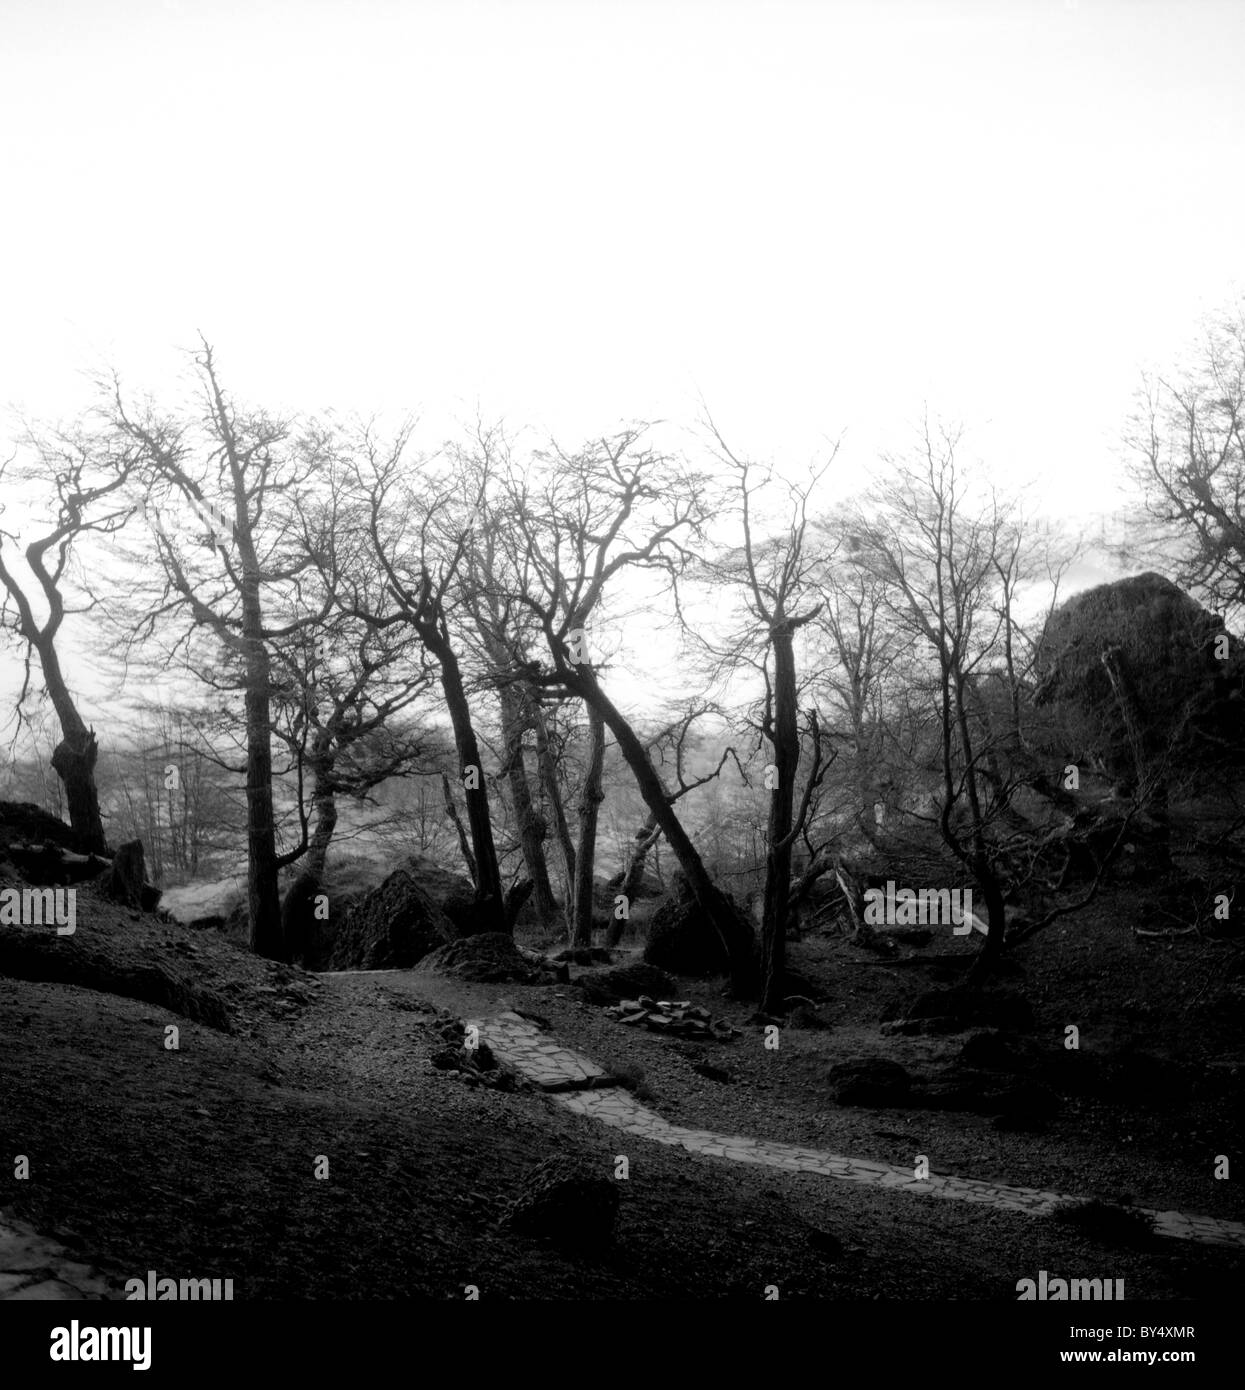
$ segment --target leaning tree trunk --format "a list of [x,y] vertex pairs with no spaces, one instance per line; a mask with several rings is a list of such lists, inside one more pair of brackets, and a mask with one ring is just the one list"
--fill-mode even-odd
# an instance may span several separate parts
[[602,787],[605,733],[604,722],[598,710],[588,707],[588,722],[590,737],[589,765],[582,790],[579,808],[579,842],[576,860],[574,921],[571,945],[578,947],[590,947],[592,943],[594,871],[599,807],[604,798]]
[[792,861],[792,830],[795,781],[799,758],[796,676],[791,628],[784,623],[774,625],[771,634],[775,663],[772,745],[777,784],[772,788],[768,822],[768,844],[762,930],[762,1011],[779,1012],[784,995],[785,944]]
[[[477,740],[459,664],[451,647],[428,623],[419,626],[421,638],[440,664],[442,688],[450,715],[460,762],[460,776],[466,802],[468,824],[478,874],[476,900],[481,931],[503,932],[507,930],[499,864],[492,832],[488,793]],[[470,769],[475,769],[474,779],[468,776]]]
[[50,641],[37,646],[46,686],[61,726],[62,738],[53,751],[51,762],[64,787],[70,820],[82,852],[105,855],[109,852],[103,828],[95,776],[98,746],[94,730],[88,728],[78,712],[64,679],[54,645]]
[[760,984],[751,931],[727,898],[718,890],[671,804],[661,780],[643,744],[625,717],[611,702],[591,672],[580,672],[566,680],[566,684],[598,712],[617,742],[645,802],[666,837],[697,902],[721,940],[729,964],[732,992],[740,998],[755,998]]

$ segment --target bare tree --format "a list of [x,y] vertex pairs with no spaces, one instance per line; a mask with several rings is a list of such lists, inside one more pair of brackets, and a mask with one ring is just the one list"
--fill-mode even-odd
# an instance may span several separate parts
[[219,772],[220,763],[208,744],[206,730],[212,725],[206,711],[190,709],[165,699],[136,701],[136,714],[125,746],[116,748],[102,768],[101,786],[119,839],[142,839],[152,882],[161,886],[177,875],[192,876],[199,871],[201,860],[221,845],[221,831],[231,818],[230,788]]
[[456,635],[450,624],[462,602],[463,587],[489,477],[465,481],[453,469],[436,468],[430,459],[416,464],[409,451],[409,425],[384,445],[370,428],[363,431],[350,467],[351,486],[362,516],[361,527],[384,581],[382,595],[343,594],[339,599],[345,613],[379,631],[405,625],[414,631],[428,656],[435,663],[454,735],[475,868],[477,925],[480,931],[510,930],[491,818],[489,793]]
[[823,606],[818,596],[821,559],[808,544],[808,500],[837,453],[837,446],[802,486],[788,486],[788,513],[781,534],[758,535],[757,496],[774,487],[774,473],[734,454],[709,416],[705,423],[717,457],[735,476],[743,545],[718,558],[713,567],[718,577],[742,589],[748,616],[762,627],[765,649],[760,665],[766,681],[762,728],[773,758],[766,772],[770,793],[762,933],[762,1009],[774,1012],[782,1009],[788,910],[791,883],[793,847],[807,823],[811,797],[824,774],[823,743],[816,711],[807,714],[814,761],[796,812],[796,794],[800,752],[795,633],[815,619]]
[[[151,407],[131,408],[114,382],[110,415],[120,437],[131,444],[145,491],[163,583],[161,595],[134,627],[135,641],[170,621],[180,627],[182,650],[189,651],[192,636],[205,629],[241,673],[245,713],[248,879],[251,948],[275,960],[287,957],[280,921],[272,752],[273,644],[323,622],[329,607],[301,611],[295,595],[312,562],[300,547],[300,527],[289,499],[314,485],[321,462],[314,433],[296,438],[292,424],[258,411],[238,411],[222,388],[212,348],[205,341],[195,358],[203,410],[197,421],[179,421],[159,414]],[[206,528],[206,540],[193,555],[182,532],[166,518],[180,514],[197,516]],[[277,627],[265,621],[267,602],[300,615]]]
[[974,978],[981,978],[995,967],[1002,951],[1006,920],[1003,886],[992,838],[992,818],[983,775],[984,741],[973,707],[972,682],[987,660],[1000,652],[1003,622],[994,603],[1000,558],[1011,519],[1009,507],[991,496],[974,512],[956,455],[959,433],[944,429],[936,434],[926,421],[917,458],[911,463],[892,461],[891,475],[852,519],[856,563],[883,583],[884,603],[901,629],[923,644],[933,663],[942,792],[936,821],[944,843],[973,876],[986,901],[987,937],[974,966]]
[[721,938],[731,969],[733,989],[744,995],[756,989],[757,974],[750,930],[714,883],[674,809],[644,740],[606,693],[592,659],[589,626],[598,615],[610,581],[627,569],[661,574],[673,587],[692,556],[689,546],[698,537],[706,513],[708,481],[643,445],[644,429],[637,426],[569,455],[556,450],[545,458],[541,482],[510,472],[502,505],[517,548],[514,572],[523,578],[516,596],[536,617],[551,663],[528,670],[531,683],[575,696],[598,715],[615,740],[647,804],[679,862],[698,905]]
[[[722,713],[703,699],[694,699],[681,713],[658,728],[645,742],[646,749],[658,770],[674,764],[674,788],[667,791],[667,800],[673,805],[692,792],[718,778],[729,760],[733,760],[741,778],[747,780],[734,745],[727,746],[710,772],[689,780],[687,771],[688,745],[695,724],[704,717]],[[618,892],[630,901],[636,897],[642,881],[646,859],[659,841],[662,831],[655,814],[650,809],[644,821],[636,830],[627,848],[622,869],[618,877]],[[611,944],[616,944],[621,935],[621,921],[612,929]],[[669,779],[660,771],[663,783],[669,787]]]
[[821,578],[823,602],[814,627],[817,692],[824,703],[825,715],[839,724],[851,754],[852,821],[868,841],[876,838],[879,806],[885,806],[888,777],[886,762],[886,703],[890,678],[904,646],[899,633],[882,608],[882,582],[868,571],[844,560],[838,552],[847,550],[846,540],[834,527],[824,526],[831,552]]
[[[337,826],[339,795],[362,801],[385,780],[419,769],[428,742],[408,717],[412,706],[430,686],[433,676],[421,660],[422,647],[409,625],[377,626],[355,616],[353,610],[368,612],[383,600],[387,578],[368,545],[357,500],[352,514],[335,430],[323,435],[317,446],[323,461],[322,486],[309,496],[292,499],[301,527],[301,544],[310,565],[294,597],[299,607],[326,615],[314,628],[296,623],[297,610],[288,613],[289,635],[273,644],[275,733],[287,746],[298,787],[299,844],[282,858],[289,863],[306,851],[301,875],[315,883],[323,877],[327,852]],[[306,778],[311,782],[309,797],[304,794]]]
[[18,544],[12,532],[0,531],[0,582],[5,588],[0,623],[25,643],[24,674],[17,705],[19,712],[30,690],[32,653],[37,654],[46,690],[60,723],[61,738],[52,755],[52,766],[64,785],[70,821],[84,851],[108,854],[95,775],[99,750],[95,731],[84,722],[61,665],[56,642],[66,616],[91,611],[93,600],[78,608],[67,607],[65,590],[75,545],[87,536],[114,536],[127,521],[131,509],[122,496],[135,464],[127,452],[103,450],[88,435],[38,438],[32,435],[27,439],[35,458],[23,468],[14,467],[12,460],[0,467],[0,485],[32,485],[50,492],[56,503],[51,529],[25,547],[25,561],[35,580],[47,615],[39,619],[30,593],[10,567],[4,553],[4,543]]
[[1133,455],[1133,476],[1144,492],[1146,510],[1158,533],[1151,538],[1175,553],[1178,583],[1210,597],[1220,611],[1239,613],[1245,604],[1245,308],[1242,304],[1231,317],[1206,327],[1199,360],[1181,379],[1151,378],[1143,382],[1140,405],[1127,440]]
[[[557,910],[545,850],[549,824],[538,808],[542,740],[548,757],[547,732],[542,739],[543,720],[535,694],[523,678],[533,642],[540,640],[527,611],[504,596],[514,588],[505,575],[511,552],[501,541],[499,518],[486,516],[476,528],[462,587],[464,608],[471,616],[487,682],[497,691],[503,750],[502,764],[526,872],[532,884],[533,907],[541,922],[549,922]],[[461,476],[486,485],[500,463],[509,459],[509,443],[500,427],[490,428],[477,424],[470,447],[453,448],[453,458]],[[570,843],[559,786],[555,775],[544,786],[567,847]],[[526,767],[526,740],[528,733],[536,734],[538,766],[536,789]],[[573,848],[567,860],[568,905],[575,877]]]

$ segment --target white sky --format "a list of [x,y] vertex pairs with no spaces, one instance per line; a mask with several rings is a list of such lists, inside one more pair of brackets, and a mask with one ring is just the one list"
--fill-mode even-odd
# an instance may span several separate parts
[[883,445],[901,445],[924,404],[969,426],[968,442],[1004,483],[1037,477],[1050,508],[1073,518],[1110,504],[1118,441],[1141,366],[1173,357],[1204,312],[1225,306],[1242,287],[1245,6],[1238,0],[874,0],[560,0],[312,0],[179,3],[173,0],[0,0],[0,251],[0,400],[39,415],[69,414],[87,398],[83,370],[115,364],[134,387],[161,389],[183,369],[176,350],[207,334],[233,393],[273,407],[420,412],[431,445],[477,408],[575,441],[637,416],[693,424],[702,392],[735,448],[799,465],[846,430],[840,480],[852,481]]

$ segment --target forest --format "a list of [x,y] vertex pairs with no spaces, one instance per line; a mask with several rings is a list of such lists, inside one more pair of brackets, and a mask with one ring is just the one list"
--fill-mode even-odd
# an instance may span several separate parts
[[[1158,1298],[1239,1281],[1241,1207],[1226,1177],[1240,1140],[1242,965],[1235,899],[1244,863],[1245,315],[1215,320],[1178,375],[1145,383],[1122,430],[1136,486],[1126,528],[1109,543],[994,483],[963,430],[926,413],[906,453],[882,458],[867,480],[840,476],[835,445],[801,471],[737,451],[705,406],[687,445],[657,421],[566,444],[482,420],[433,448],[415,422],[272,414],[231,394],[225,355],[201,339],[183,400],[158,400],[107,377],[91,410],[68,424],[30,424],[2,468],[1,617],[18,684],[0,831],[7,910],[0,923],[5,1029],[52,1028],[41,1049],[6,1044],[3,1152],[52,1149],[61,1054],[101,1037],[132,1098],[97,1115],[91,1183],[158,1143],[176,1156],[141,1217],[119,1191],[90,1198],[66,1167],[25,1213],[89,1232],[103,1287],[160,1259],[171,1274],[232,1278],[244,1297],[373,1297],[378,1286],[445,1298],[485,1284],[510,1296],[608,1297],[703,1294],[912,1295],[929,1269],[895,1262],[861,1234],[871,1209],[813,1219],[790,1192],[744,1247],[761,1202],[747,1163],[922,1185],[937,1167],[999,1174],[998,1209],[1054,1213],[1039,1257],[1010,1226],[995,1261],[1020,1275],[1103,1258]],[[600,1124],[720,1159],[730,1176],[700,1171],[675,1228],[654,1234],[686,1172],[599,1134]],[[999,1296],[997,1274],[946,1251],[938,1202],[929,1238],[960,1297]],[[341,1202],[327,1215],[275,1176],[313,1156]],[[246,1198],[219,1194],[190,1142],[240,1153]],[[83,895],[68,933],[16,908],[51,886]],[[1121,577],[1086,588],[1069,582],[1094,546]],[[385,1113],[398,1090],[418,1098],[419,1140]],[[362,1233],[370,1275],[342,1251],[345,1211]],[[621,1201],[630,1162],[646,1174],[648,1208]],[[415,1222],[420,1235],[391,1250],[382,1232]],[[470,1152],[457,1178],[439,1144]],[[166,1087],[159,1125],[140,1101]],[[305,1155],[266,1166],[274,1142]],[[512,1169],[539,1157],[516,1196]]]

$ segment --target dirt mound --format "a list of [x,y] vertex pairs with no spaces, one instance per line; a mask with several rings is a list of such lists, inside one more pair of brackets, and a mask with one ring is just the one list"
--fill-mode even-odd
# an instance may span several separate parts
[[234,1030],[229,1011],[222,997],[196,979],[189,962],[171,958],[170,953],[143,951],[137,944],[96,928],[90,907],[85,902],[76,906],[74,930],[71,935],[58,935],[56,929],[45,925],[0,925],[0,974],[21,980],[70,984],[159,1005],[181,1016],[228,1033]]
[[[455,938],[453,925],[407,869],[399,869],[351,909],[334,935],[326,956],[326,968],[331,970],[403,968],[413,966],[427,954]],[[309,949],[316,949],[313,937]]]
[[428,953],[418,964],[418,970],[470,981],[485,983],[509,982],[522,983],[548,983],[554,975],[520,951],[511,937],[503,933],[483,933],[451,942]]

